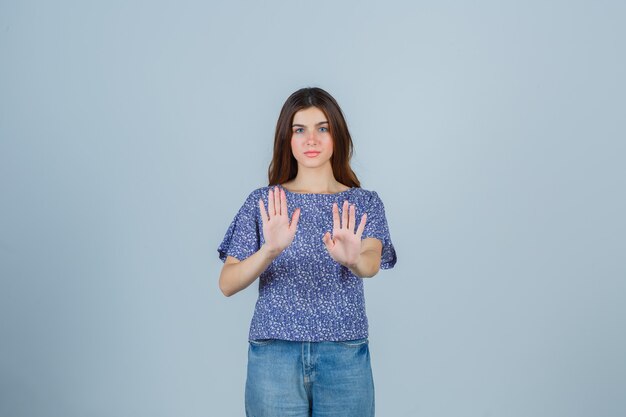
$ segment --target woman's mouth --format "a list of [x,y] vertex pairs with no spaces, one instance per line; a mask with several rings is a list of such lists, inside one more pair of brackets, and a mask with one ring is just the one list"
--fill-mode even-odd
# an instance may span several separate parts
[[312,158],[317,156],[321,153],[318,151],[308,151],[303,153],[308,157]]

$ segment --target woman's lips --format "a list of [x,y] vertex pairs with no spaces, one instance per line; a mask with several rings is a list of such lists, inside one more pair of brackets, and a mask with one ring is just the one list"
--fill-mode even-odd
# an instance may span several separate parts
[[304,153],[307,157],[311,157],[312,158],[317,156],[321,153],[317,151],[309,151]]

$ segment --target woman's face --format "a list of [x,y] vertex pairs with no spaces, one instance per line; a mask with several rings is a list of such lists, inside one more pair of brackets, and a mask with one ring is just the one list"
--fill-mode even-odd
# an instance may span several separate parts
[[295,113],[292,124],[292,128],[291,147],[293,156],[297,161],[299,167],[316,168],[330,163],[330,159],[333,153],[333,140],[330,134],[328,121],[326,116],[323,111],[316,107],[311,107],[301,110]]

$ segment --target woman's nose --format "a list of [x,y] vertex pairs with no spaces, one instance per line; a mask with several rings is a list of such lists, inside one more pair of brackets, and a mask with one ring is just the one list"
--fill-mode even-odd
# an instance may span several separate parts
[[313,132],[310,132],[307,138],[307,142],[309,142],[313,143],[317,141],[317,135],[315,131],[311,131]]

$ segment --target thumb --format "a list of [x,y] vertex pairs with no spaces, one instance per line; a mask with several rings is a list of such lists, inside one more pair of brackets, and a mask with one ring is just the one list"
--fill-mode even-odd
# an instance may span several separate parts
[[298,208],[293,212],[292,216],[291,223],[289,228],[293,230],[295,232],[296,229],[297,231],[297,227],[300,216],[301,211],[300,208]]
[[323,241],[325,245],[327,250],[330,251],[334,247],[334,243],[332,239],[331,240],[331,236],[330,232],[326,232],[323,237]]

